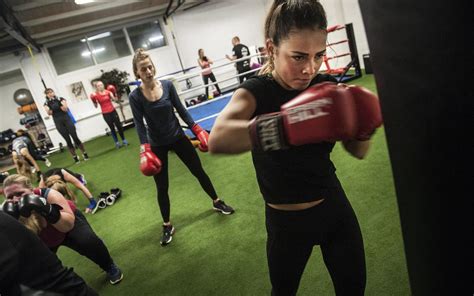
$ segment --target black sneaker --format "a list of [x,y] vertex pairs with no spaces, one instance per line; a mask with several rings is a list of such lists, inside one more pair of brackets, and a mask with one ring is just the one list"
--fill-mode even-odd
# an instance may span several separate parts
[[160,243],[162,246],[166,246],[168,244],[172,241],[172,235],[174,234],[175,230],[173,226],[171,225],[163,225],[163,233]]
[[234,209],[231,207],[225,204],[226,203],[222,200],[218,200],[218,201],[213,203],[213,209],[222,213],[222,214],[229,215],[233,213],[234,213]]
[[115,197],[115,201],[121,197],[121,189],[117,188],[112,188],[110,191],[111,195],[114,195]]
[[112,285],[119,283],[123,278],[123,274],[119,268],[113,263],[109,271],[107,271],[107,277]]
[[115,202],[116,198],[115,194],[111,194],[107,196],[105,200],[106,200],[107,207],[108,206],[112,206]]
[[80,162],[79,158],[77,155],[73,157],[75,164],[81,163]]
[[107,192],[101,192],[98,197],[97,200],[97,208],[100,209],[105,209],[107,206],[106,197],[110,194]]
[[84,161],[90,160],[89,159],[89,157],[87,153],[85,152],[84,151],[83,156]]

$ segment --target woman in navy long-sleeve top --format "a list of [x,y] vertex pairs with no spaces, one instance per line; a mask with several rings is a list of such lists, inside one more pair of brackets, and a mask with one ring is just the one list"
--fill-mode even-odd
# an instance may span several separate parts
[[[170,201],[168,193],[169,182],[168,173],[168,151],[173,150],[198,180],[203,189],[213,201],[213,209],[224,214],[232,214],[234,210],[223,202],[218,196],[209,177],[203,169],[198,155],[190,141],[185,135],[174,112],[174,108],[183,120],[200,139],[205,139],[201,143],[200,149],[207,150],[207,133],[197,125],[182,104],[172,82],[165,80],[155,80],[156,69],[148,53],[143,49],[137,49],[133,59],[133,70],[136,78],[142,80],[142,84],[130,93],[129,99],[137,132],[143,149],[147,151],[145,159],[157,157],[161,163],[161,171],[153,175],[157,190],[157,198],[163,220],[163,234],[160,243],[164,246],[171,242],[173,234],[175,230],[170,221]],[[146,119],[146,127],[143,119]]]

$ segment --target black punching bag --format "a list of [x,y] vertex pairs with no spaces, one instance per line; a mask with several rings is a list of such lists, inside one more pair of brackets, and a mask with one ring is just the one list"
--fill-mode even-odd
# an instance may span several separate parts
[[473,78],[474,68],[472,64],[473,48],[468,46],[473,36],[473,17],[470,13],[472,1],[404,0],[359,0],[370,49],[372,64],[380,99],[397,196],[411,289],[413,295],[473,295],[474,246],[473,241],[473,207],[474,193],[467,189],[474,185],[472,160],[473,116]]

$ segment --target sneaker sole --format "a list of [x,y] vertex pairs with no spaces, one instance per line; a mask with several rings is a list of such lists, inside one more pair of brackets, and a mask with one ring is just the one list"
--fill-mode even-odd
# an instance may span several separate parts
[[113,285],[114,285],[122,281],[123,277],[123,273],[122,272],[120,278],[114,281],[110,280],[108,281]]
[[173,236],[175,232],[175,228],[173,226],[171,233],[170,239],[166,242],[164,242],[160,241],[161,246],[163,246],[163,247],[167,245],[171,242],[173,237],[171,236]]
[[99,208],[97,203],[96,206],[92,209],[91,214],[95,214]]
[[229,215],[234,213],[234,211],[230,212],[223,211],[222,209],[217,208],[213,207],[214,210],[221,213],[225,215]]

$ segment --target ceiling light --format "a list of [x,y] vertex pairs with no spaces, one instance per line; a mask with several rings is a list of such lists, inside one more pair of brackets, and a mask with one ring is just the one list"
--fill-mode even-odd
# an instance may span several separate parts
[[163,36],[153,36],[149,38],[148,41],[153,42],[158,40],[163,39]]
[[[92,53],[97,53],[105,51],[105,47],[102,47],[92,50]],[[86,57],[91,55],[91,52],[89,51],[85,51],[81,53],[81,56]]]
[[95,1],[93,0],[75,0],[75,2],[74,0],[75,4],[79,5],[84,4],[91,3]]
[[[108,37],[111,35],[111,32],[104,32],[106,33],[101,33],[87,38],[88,41],[90,41],[103,38]],[[81,39],[81,42],[86,42],[86,39]]]

